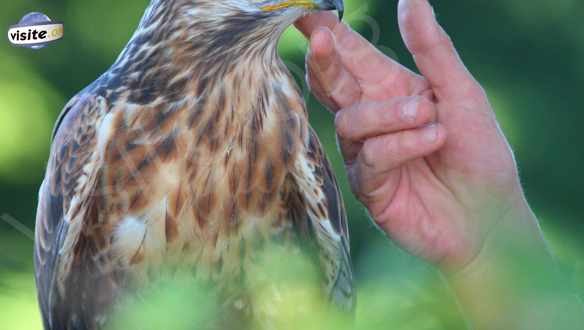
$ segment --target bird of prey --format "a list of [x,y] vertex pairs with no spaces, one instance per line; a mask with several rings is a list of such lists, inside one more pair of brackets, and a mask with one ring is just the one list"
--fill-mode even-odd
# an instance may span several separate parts
[[147,285],[156,271],[170,264],[193,269],[192,273],[224,287],[239,281],[259,248],[274,240],[288,240],[314,244],[321,273],[323,294],[334,304],[349,310],[355,305],[346,215],[337,183],[317,137],[309,125],[304,102],[293,79],[277,53],[277,43],[284,30],[300,17],[316,10],[343,10],[342,0],[151,0],[138,28],[112,67],[69,101],[56,122],[45,178],[40,189],[36,223],[35,260],[37,290],[45,329],[102,329],[121,295]]

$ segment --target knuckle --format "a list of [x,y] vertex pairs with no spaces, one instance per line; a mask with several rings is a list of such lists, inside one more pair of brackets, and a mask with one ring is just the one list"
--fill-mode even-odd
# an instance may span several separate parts
[[367,140],[364,144],[361,150],[361,160],[362,162],[366,167],[373,168],[375,167],[377,157],[380,151],[378,149],[376,145],[375,140]]
[[407,154],[411,153],[416,149],[417,143],[416,139],[415,138],[411,132],[405,132],[402,134],[400,134],[396,141],[397,145],[396,147],[397,151],[397,153],[403,154]]
[[348,139],[349,139],[349,127],[347,110],[341,110],[336,114],[335,119],[335,127],[338,135],[343,138]]
[[415,119],[416,124],[419,125],[425,124],[436,119],[437,113],[434,103],[427,99],[422,97],[418,106],[418,115]]
[[380,104],[368,102],[360,102],[356,107],[356,112],[358,115],[359,119],[357,122],[361,123],[365,123],[369,127],[373,126],[377,126],[380,122],[385,123],[389,122],[389,119],[387,113],[392,113],[384,104]]
[[320,84],[316,76],[311,68],[310,67],[307,69],[306,80],[307,83],[311,89],[317,89]]
[[397,104],[399,115],[398,121],[402,123],[402,125],[406,124],[408,126],[416,122],[419,117],[420,105],[420,99],[417,97],[408,97],[399,101]]
[[454,49],[455,47],[454,43],[451,37],[441,28],[440,28],[438,34],[439,32],[438,43],[440,44],[447,49]]
[[362,176],[360,170],[357,166],[352,166],[347,169],[348,175],[348,179],[351,191],[358,199],[361,194],[362,188]]
[[477,83],[476,82],[472,85],[474,85],[470,90],[470,94],[472,98],[481,103],[485,101],[487,98],[487,94],[484,88]]
[[467,81],[459,87],[463,93],[464,97],[474,102],[475,103],[480,104],[484,103],[487,99],[487,94],[483,87],[472,77],[469,77],[468,81]]

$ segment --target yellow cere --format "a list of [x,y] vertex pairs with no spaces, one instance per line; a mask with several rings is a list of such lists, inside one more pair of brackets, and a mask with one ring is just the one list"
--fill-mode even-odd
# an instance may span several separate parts
[[310,9],[315,9],[317,8],[316,4],[312,1],[300,0],[292,0],[288,1],[284,1],[280,3],[276,4],[262,6],[261,9],[264,11],[274,11],[291,7],[298,7]]

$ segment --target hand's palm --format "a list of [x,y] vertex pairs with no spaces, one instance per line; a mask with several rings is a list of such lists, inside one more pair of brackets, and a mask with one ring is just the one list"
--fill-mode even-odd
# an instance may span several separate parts
[[[493,224],[468,221],[479,216],[470,212],[504,212],[506,206],[501,204],[499,195],[517,188],[514,160],[500,131],[485,95],[461,62],[445,33],[429,15],[433,15],[427,4],[417,3],[424,8],[414,8],[417,15],[401,15],[400,27],[405,40],[423,76],[415,74],[384,55],[357,34],[330,16],[322,15],[307,19],[299,24],[300,29],[306,32],[314,30],[309,58],[309,81],[314,92],[332,111],[337,112],[337,130],[353,190],[379,224],[406,249],[429,260],[452,266],[463,264],[472,258],[482,243],[483,233]],[[413,103],[417,104],[412,118],[397,115]],[[314,28],[324,23],[331,30]],[[484,202],[479,208],[473,205],[477,199]]]

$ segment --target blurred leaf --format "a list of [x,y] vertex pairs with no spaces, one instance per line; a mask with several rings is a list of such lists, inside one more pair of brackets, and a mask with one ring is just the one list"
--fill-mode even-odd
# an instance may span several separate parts
[[48,150],[53,120],[51,114],[53,110],[62,100],[59,94],[41,77],[37,75],[32,71],[27,69],[27,64],[14,57],[2,56],[2,62],[0,62],[0,72],[6,72],[0,78],[0,176],[2,180],[15,183],[22,182],[36,182],[42,175],[35,171],[44,163]]

